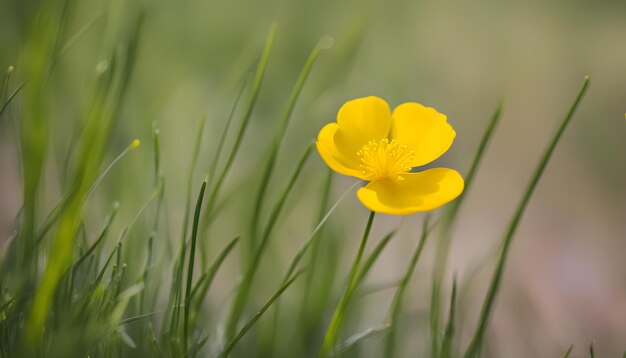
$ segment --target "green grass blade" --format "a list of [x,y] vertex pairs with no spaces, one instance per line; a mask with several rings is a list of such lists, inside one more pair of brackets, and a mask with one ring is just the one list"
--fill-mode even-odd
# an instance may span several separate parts
[[336,339],[342,324],[345,311],[348,305],[350,299],[355,290],[358,278],[358,272],[360,264],[371,229],[375,215],[375,212],[371,211],[369,216],[361,242],[350,273],[348,283],[337,306],[336,307],[331,320],[325,334],[321,349],[320,348],[319,357],[325,358],[331,356],[336,343]]
[[325,37],[316,44],[306,61],[291,92],[285,111],[277,126],[273,142],[270,149],[270,153],[265,165],[255,200],[250,230],[251,239],[254,240],[257,231],[263,203],[271,176],[275,166],[281,144],[292,115],[294,109],[303,87],[319,54],[323,49],[328,48],[328,40]]
[[213,159],[211,162],[209,170],[209,177],[212,182],[216,172],[220,154],[222,153],[230,127],[231,127],[234,116],[239,103],[246,87],[248,80],[247,75],[242,83],[231,108],[228,116],[227,121],[221,135],[217,146],[215,152]]
[[465,179],[465,187],[463,193],[454,201],[449,206],[448,210],[445,211],[443,231],[440,238],[437,242],[436,248],[435,265],[431,295],[430,321],[431,341],[431,350],[434,356],[438,356],[439,346],[439,340],[441,305],[441,294],[443,282],[446,275],[447,265],[449,252],[452,240],[452,228],[460,207],[471,188],[475,177],[488,145],[500,120],[502,111],[502,102],[500,102],[492,116],[490,121],[484,132],[481,140]]
[[236,345],[251,328],[282,294],[304,271],[299,271],[289,280],[281,285],[280,287],[272,296],[253,317],[248,320],[244,325],[230,341],[224,350],[220,355],[220,357],[226,357],[229,355]]
[[395,339],[404,297],[407,288],[423,250],[430,231],[429,223],[431,215],[427,214],[424,219],[422,226],[422,230],[419,242],[412,256],[406,271],[397,289],[388,314],[390,325],[385,344],[385,357],[393,357],[396,346],[396,342]]
[[191,243],[188,267],[186,288],[185,295],[184,324],[183,328],[184,334],[184,340],[185,353],[187,352],[188,344],[189,316],[191,305],[191,290],[192,286],[194,265],[199,222],[203,199],[208,179],[207,177],[202,183],[197,200],[194,214],[191,238]]
[[451,296],[448,316],[448,320],[442,345],[441,354],[441,358],[451,358],[452,356],[454,333],[455,335],[455,322],[454,322],[456,314],[457,284],[456,278],[454,278],[453,283]]
[[99,245],[106,237],[110,227],[117,213],[119,207],[119,203],[115,202],[113,206],[113,210],[105,220],[105,223],[98,236],[96,240],[86,251],[72,266],[72,271],[76,272],[80,266],[96,249]]
[[247,268],[233,304],[232,309],[228,318],[226,328],[226,336],[229,340],[235,332],[236,326],[244,308],[250,292],[251,286],[270,238],[275,225],[281,213],[287,198],[312,152],[313,148],[313,142],[307,148],[301,157],[285,188],[274,206],[264,230],[258,246]]
[[[99,286],[103,279],[106,271],[110,264],[116,253],[121,250],[122,244],[122,242],[118,242],[116,246],[113,249],[107,258],[98,275],[92,286],[94,290],[95,289]],[[124,233],[122,233],[123,237]]]
[[299,263],[304,256],[308,250],[315,242],[321,229],[326,222],[339,205],[348,194],[353,191],[356,186],[363,182],[357,181],[347,190],[341,195],[333,205],[325,214],[321,219],[313,231],[310,235],[308,239],[302,246],[294,257],[291,262],[288,270],[283,280],[285,282],[290,279],[293,273],[296,269]]
[[593,345],[593,342],[591,342],[589,346],[589,350],[590,358],[595,358],[595,353]]
[[[225,178],[229,171],[233,163],[242,141],[250,120],[251,116],[259,95],[261,86],[272,49],[276,34],[276,25],[272,25],[262,54],[257,68],[253,85],[251,98],[244,113],[242,122],[237,133],[233,146],[227,158],[223,168],[213,183],[211,191],[207,200],[207,207],[206,212],[207,218],[211,216],[215,203],[217,195]],[[207,224],[210,221],[206,220]],[[203,230],[206,230],[206,225]]]
[[501,253],[486,296],[483,305],[477,329],[465,355],[466,358],[473,358],[479,356],[482,348],[482,344],[493,304],[500,287],[502,277],[512,240],[522,216],[535,188],[545,169],[564,131],[570,122],[589,86],[589,78],[587,75],[577,96],[564,119],[560,123],[556,132],[551,139],[540,160],[509,224],[503,239]]

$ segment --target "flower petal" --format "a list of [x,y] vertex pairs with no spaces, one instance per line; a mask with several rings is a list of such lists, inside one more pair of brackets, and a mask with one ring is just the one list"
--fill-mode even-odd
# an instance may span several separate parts
[[421,166],[430,163],[446,152],[452,144],[456,134],[451,125],[447,123],[447,117],[433,109],[414,102],[408,102],[400,105],[393,110],[392,120],[391,137],[408,146],[415,154],[413,162],[413,167]]
[[416,173],[409,173],[404,175],[404,180],[399,182],[387,179],[373,182],[358,190],[357,195],[364,206],[373,211],[386,214],[397,215],[406,215],[414,213],[433,210],[444,205],[458,197],[464,189],[464,180],[457,171],[445,168],[435,168]]
[[356,177],[362,179],[363,174],[360,165],[360,159],[356,156],[344,156],[337,148],[335,142],[335,136],[339,128],[338,123],[329,123],[320,130],[316,143],[317,150],[326,164],[334,171],[344,175]]
[[391,125],[391,114],[389,106],[383,99],[372,96],[352,100],[345,103],[340,109],[337,116],[337,122],[340,128],[335,135],[335,143],[338,149],[344,156],[358,158],[357,153],[365,145],[370,141],[378,141],[388,136]]

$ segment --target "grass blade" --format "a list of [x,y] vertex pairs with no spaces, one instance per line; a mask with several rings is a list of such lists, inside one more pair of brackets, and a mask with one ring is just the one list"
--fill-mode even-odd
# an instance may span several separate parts
[[97,239],[79,259],[74,263],[72,267],[72,271],[76,272],[80,266],[95,250],[98,246],[104,239],[106,237],[110,227],[117,213],[119,207],[119,203],[115,202],[113,206],[113,210],[105,220],[105,223],[99,234]]
[[[242,141],[250,120],[252,112],[257,101],[261,86],[272,49],[276,33],[276,25],[272,25],[262,54],[257,68],[252,89],[252,95],[244,114],[242,122],[235,139],[235,141],[222,170],[213,183],[211,191],[207,200],[207,204],[206,213],[207,219],[205,223],[209,223],[208,219],[212,214],[217,195],[225,178],[229,171],[233,163]],[[208,224],[204,224],[203,231],[206,231]]]
[[522,216],[535,188],[545,169],[553,152],[557,145],[564,131],[573,117],[579,104],[587,91],[589,84],[589,78],[587,75],[578,94],[565,117],[559,125],[556,132],[551,139],[534,172],[510,223],[509,224],[503,239],[501,253],[486,296],[483,305],[477,329],[465,355],[466,358],[473,358],[479,356],[482,348],[482,344],[493,304],[500,287],[501,281],[512,240]]
[[369,216],[361,242],[354,262],[352,266],[347,286],[334,312],[331,320],[325,334],[321,349],[318,356],[324,358],[332,355],[338,333],[341,326],[346,308],[352,295],[355,290],[358,278],[358,272],[360,264],[375,216],[375,212],[371,211]]
[[211,163],[209,170],[209,178],[214,178],[217,167],[219,156],[222,152],[225,144],[228,133],[238,105],[246,87],[248,80],[248,76],[245,76],[245,80],[243,80],[234,102],[229,113],[227,121],[220,137],[220,139],[216,148],[215,155]]
[[227,322],[226,331],[226,337],[231,338],[234,333],[238,321],[244,308],[250,292],[251,286],[270,238],[272,232],[286,200],[301,172],[312,152],[313,146],[312,142],[307,148],[300,159],[286,186],[275,205],[271,213],[262,236],[254,254],[244,275],[242,283],[237,292],[233,306]]
[[323,226],[332,214],[339,205],[348,194],[353,191],[356,186],[361,183],[361,181],[357,181],[347,190],[340,197],[326,213],[319,222],[318,224],[310,235],[309,238],[302,246],[294,257],[284,278],[283,282],[287,281],[291,276],[297,267],[299,263],[308,250],[315,242],[318,236],[319,232]]
[[237,333],[234,337],[228,344],[224,350],[220,355],[220,357],[227,357],[241,339],[260,318],[272,305],[282,294],[304,271],[299,271],[289,280],[281,285],[281,286],[272,296],[252,318],[247,321],[244,325]]
[[292,116],[293,111],[303,87],[318,56],[321,51],[329,47],[327,38],[322,38],[316,45],[311,52],[307,59],[291,92],[284,114],[278,124],[268,159],[267,159],[254,204],[255,205],[252,217],[250,232],[253,241],[256,234],[262,206],[270,179],[275,166],[281,144],[283,140],[285,132]]
[[191,306],[191,293],[195,255],[199,222],[201,209],[208,178],[206,178],[201,185],[200,192],[197,199],[194,215],[191,238],[191,243],[189,259],[185,297],[184,320],[184,324],[183,328],[184,334],[184,341],[185,353],[187,352],[188,346],[189,315]]

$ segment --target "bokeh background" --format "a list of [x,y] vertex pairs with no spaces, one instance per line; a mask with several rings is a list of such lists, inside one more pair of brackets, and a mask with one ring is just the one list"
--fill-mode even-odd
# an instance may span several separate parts
[[[183,214],[186,182],[194,138],[201,116],[210,115],[200,156],[198,182],[208,167],[243,72],[253,65],[272,22],[279,24],[276,43],[250,127],[226,187],[228,199],[213,228],[209,247],[222,247],[250,214],[245,198],[253,195],[275,126],[308,53],[322,36],[330,36],[335,44],[321,53],[295,110],[271,185],[270,196],[276,196],[303,149],[346,100],[371,94],[385,98],[392,106],[414,100],[444,112],[458,133],[452,149],[436,163],[466,172],[485,127],[499,100],[503,101],[503,116],[472,189],[462,207],[454,235],[448,281],[455,272],[462,283],[461,342],[469,340],[492,270],[498,243],[545,144],[577,92],[584,75],[591,75],[591,88],[554,155],[534,195],[515,238],[503,286],[488,333],[488,355],[494,357],[558,357],[571,343],[576,346],[573,356],[586,356],[587,345],[593,340],[598,357],[615,357],[626,349],[626,77],[626,2],[617,0],[422,1],[243,1],[159,0],[142,2],[89,0],[78,2],[68,25],[70,33],[93,21],[92,25],[62,59],[50,82],[51,138],[41,202],[51,208],[60,195],[59,175],[77,127],[81,98],[97,63],[102,59],[101,44],[107,23],[145,6],[147,11],[131,86],[110,146],[109,161],[136,137],[147,143],[126,157],[104,181],[91,214],[94,230],[114,200],[121,201],[122,226],[130,221],[152,192],[153,153],[149,145],[153,123],[159,127],[162,141],[169,232],[175,238]],[[353,324],[356,331],[384,319],[393,290],[377,290],[401,277],[419,235],[423,215],[400,217],[380,216],[375,220],[372,243],[397,226],[401,230],[374,268],[366,284],[377,292],[361,297],[365,308]],[[259,302],[272,290],[262,284],[276,268],[282,272],[312,228],[326,167],[317,156],[307,167],[280,223],[280,232],[260,275]],[[21,204],[19,160],[14,129],[8,115],[0,119],[0,244],[4,245],[15,228],[15,218]],[[368,213],[351,194],[331,220],[336,242],[325,243],[329,274],[338,276],[336,287],[347,273]],[[38,3],[34,0],[0,0],[0,66],[16,65],[15,85],[20,82],[20,55],[31,16]],[[434,245],[431,239],[419,265],[407,301],[408,321],[427,320]],[[218,279],[211,303],[225,308],[240,266],[231,258]],[[428,343],[428,333],[421,325],[410,326],[404,352],[417,352]],[[333,184],[333,201],[354,183],[350,178],[335,177]],[[19,115],[19,97],[8,113]],[[374,357],[375,339],[366,346]],[[161,250],[167,251],[164,234]]]

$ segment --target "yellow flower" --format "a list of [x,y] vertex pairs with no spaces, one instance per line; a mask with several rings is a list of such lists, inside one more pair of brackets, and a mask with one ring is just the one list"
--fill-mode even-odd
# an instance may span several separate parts
[[391,113],[388,103],[377,97],[372,96],[347,101],[339,110],[336,123],[329,123],[320,130],[316,144],[319,154],[331,169],[341,174],[369,181],[368,184],[358,190],[357,195],[364,206],[375,212],[396,215],[403,215],[432,210],[444,205],[458,197],[464,189],[464,180],[458,172],[452,169],[440,168],[429,169],[419,172],[412,172],[413,168],[425,165],[437,159],[449,149],[456,134],[451,125],[447,123],[447,117],[434,109],[412,102],[401,104]]

